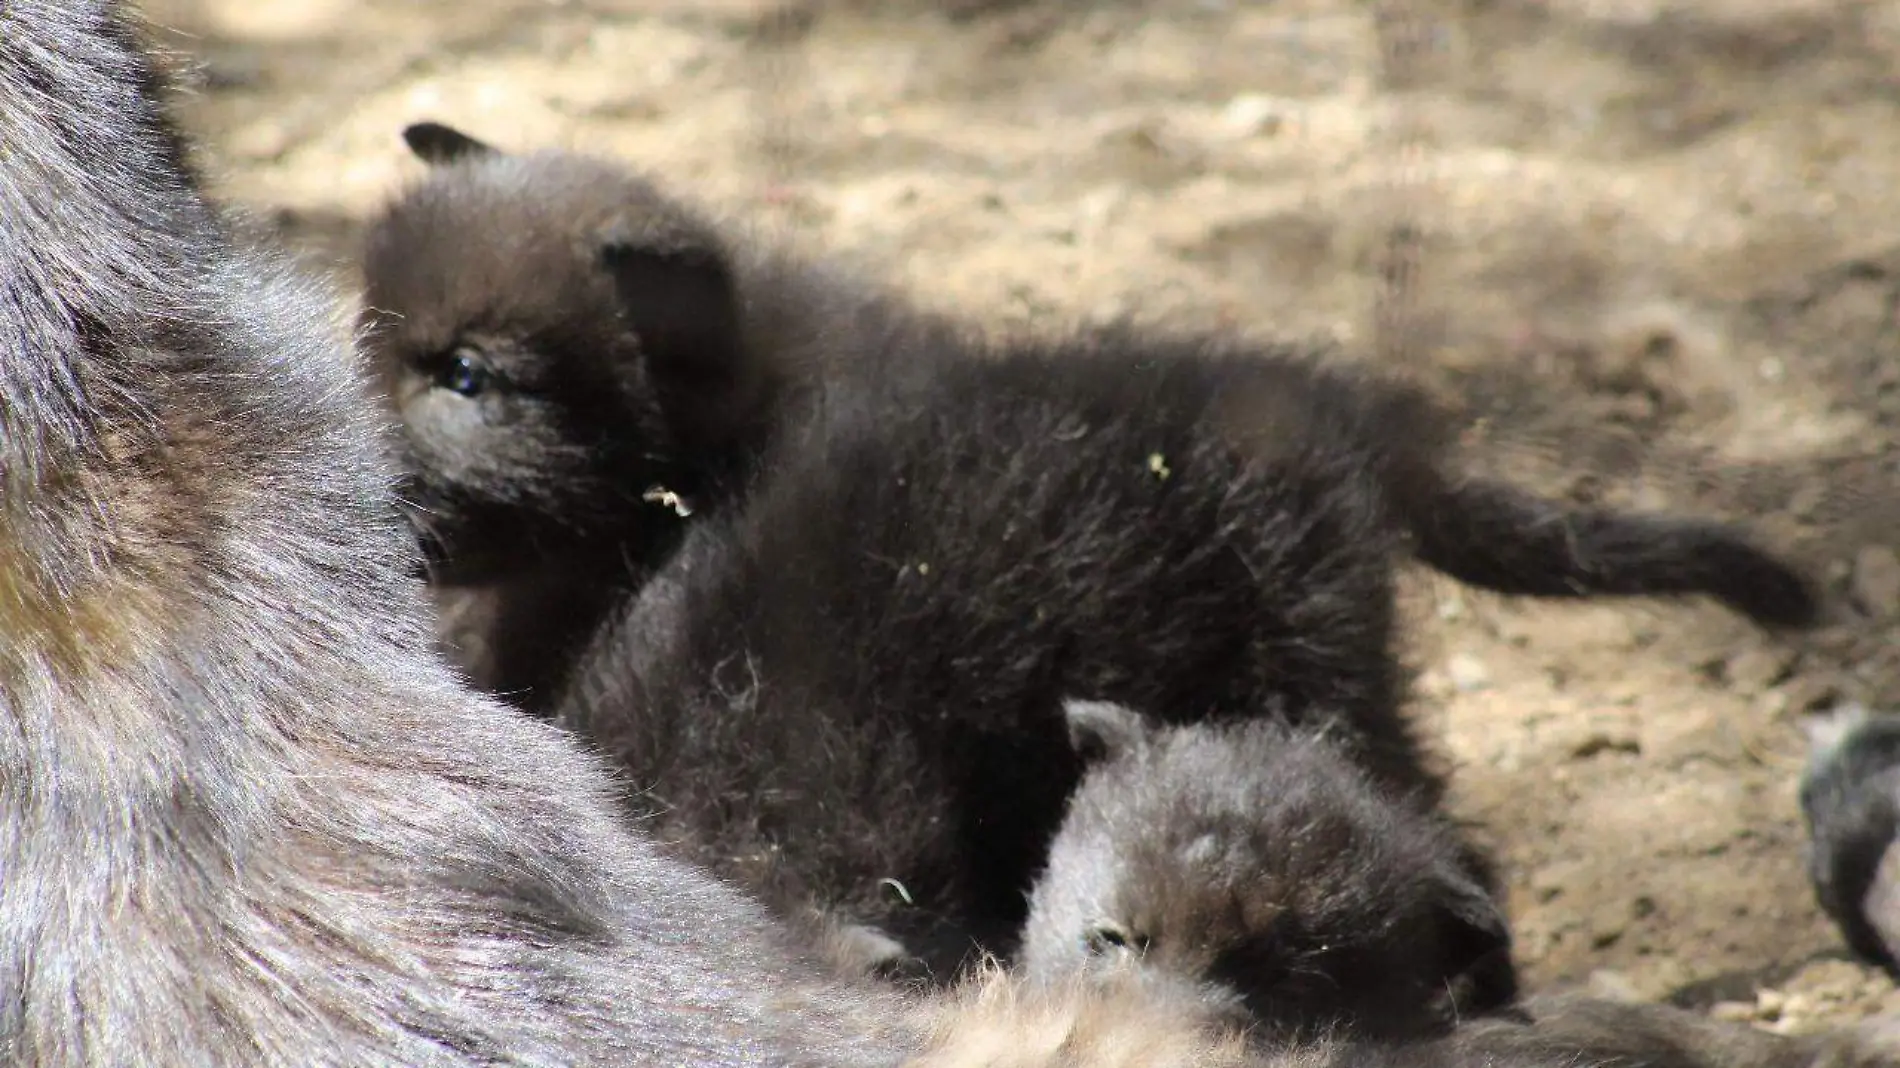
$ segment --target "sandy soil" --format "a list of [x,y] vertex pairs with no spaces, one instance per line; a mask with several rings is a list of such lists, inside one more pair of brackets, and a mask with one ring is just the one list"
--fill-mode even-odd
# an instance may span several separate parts
[[[1900,3],[1803,0],[1403,0],[1383,37],[1367,0],[837,3],[816,14],[771,13],[762,0],[158,0],[171,44],[205,66],[191,114],[222,195],[258,210],[315,261],[348,278],[361,218],[417,172],[396,132],[418,118],[446,119],[505,146],[577,145],[621,157],[774,235],[856,257],[931,303],[1014,324],[1124,313],[1285,336],[1325,335],[1410,362],[1473,405],[1475,454],[1569,494],[1751,515],[1830,576],[1838,621],[1814,639],[1770,639],[1708,605],[1513,603],[1421,575],[1412,592],[1420,709],[1458,765],[1458,805],[1488,828],[1508,860],[1516,925],[1533,982],[1681,1001],[1782,1029],[1900,1009],[1900,992],[1876,972],[1848,962],[1806,887],[1796,795],[1803,715],[1849,697],[1880,703],[1900,680],[1900,565],[1893,553],[1900,498],[1892,428],[1900,419]],[[1410,220],[1423,238],[1406,283],[1380,282],[1393,221]]]

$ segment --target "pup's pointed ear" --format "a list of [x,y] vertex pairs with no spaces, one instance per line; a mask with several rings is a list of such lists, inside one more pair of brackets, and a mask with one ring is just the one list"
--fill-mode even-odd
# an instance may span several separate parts
[[674,432],[685,442],[703,447],[719,447],[758,419],[771,369],[747,350],[742,333],[742,309],[735,277],[724,250],[712,242],[636,240],[609,239],[598,248],[599,260],[612,279],[624,324],[636,339],[649,381],[661,396]]
[[1809,742],[1811,750],[1817,753],[1830,752],[1839,747],[1844,739],[1872,717],[1870,710],[1860,702],[1849,702],[1837,706],[1829,711],[1808,716],[1803,721],[1801,726]]
[[721,250],[696,244],[666,245],[650,242],[611,240],[602,245],[599,258],[612,277],[622,313],[640,343],[654,377],[663,387],[696,388],[729,380],[740,374],[739,311],[735,280]]
[[1437,872],[1438,895],[1434,903],[1440,914],[1446,968],[1441,988],[1450,1003],[1444,1006],[1448,1019],[1501,1009],[1516,1002],[1519,990],[1508,921],[1495,895],[1459,863],[1446,861]]
[[1065,698],[1062,703],[1063,712],[1072,745],[1085,764],[1114,759],[1145,743],[1152,729],[1138,711],[1116,702]]
[[416,156],[432,166],[439,166],[470,158],[501,154],[496,148],[445,124],[427,121],[406,126],[401,133],[405,143]]

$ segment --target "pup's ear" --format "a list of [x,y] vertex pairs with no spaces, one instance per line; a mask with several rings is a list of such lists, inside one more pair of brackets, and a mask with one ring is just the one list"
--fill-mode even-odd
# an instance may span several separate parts
[[1085,764],[1114,759],[1145,743],[1152,729],[1140,714],[1127,706],[1114,702],[1065,698],[1062,703],[1063,712],[1072,745]]
[[416,156],[433,167],[453,163],[463,159],[501,154],[494,147],[447,125],[430,121],[408,125],[401,133],[405,143]]
[[1495,896],[1459,863],[1448,861],[1438,867],[1435,906],[1439,911],[1445,970],[1441,988],[1448,1003],[1443,1006],[1447,1019],[1495,1011],[1515,1003],[1519,992],[1508,922]]
[[720,250],[696,243],[676,245],[611,239],[600,248],[600,259],[613,279],[620,308],[658,378],[680,376],[688,386],[696,376],[715,380],[731,375],[733,368],[721,365],[737,356],[739,312],[734,275]]
[[647,379],[662,399],[669,421],[683,442],[701,447],[718,447],[756,420],[768,385],[766,365],[749,355],[742,336],[742,313],[736,278],[723,249],[711,240],[612,239],[601,243],[598,259],[611,276],[624,324],[637,340]]

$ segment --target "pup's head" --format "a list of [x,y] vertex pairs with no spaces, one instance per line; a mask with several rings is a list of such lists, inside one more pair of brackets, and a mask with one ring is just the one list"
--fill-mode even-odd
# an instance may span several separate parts
[[1261,721],[1158,728],[1119,704],[1071,700],[1064,705],[1072,736],[1090,765],[1053,844],[1048,867],[1033,892],[1021,963],[1032,976],[1053,980],[1078,972],[1138,973],[1145,981],[1191,990],[1203,1003],[1276,1034],[1346,1030],[1365,1035],[1409,1035],[1441,1031],[1459,1015],[1500,1007],[1516,998],[1508,928],[1467,847],[1437,818],[1378,790],[1324,735]]
[[1809,830],[1808,870],[1818,901],[1839,926],[1850,946],[1861,956],[1900,974],[1900,891],[1894,884],[1900,867],[1900,769],[1900,716],[1871,714],[1863,705],[1849,704],[1807,722],[1812,751],[1800,782],[1799,797]]
[[403,131],[408,146],[431,166],[428,177],[387,208],[370,228],[364,262],[367,345],[399,419],[414,516],[451,559],[474,566],[491,554],[513,557],[524,544],[547,548],[602,533],[637,543],[642,528],[669,530],[678,521],[673,499],[658,500],[654,487],[691,495],[697,460],[719,445],[729,405],[748,387],[730,251],[708,223],[615,164],[568,152],[508,155],[446,126],[424,122]]

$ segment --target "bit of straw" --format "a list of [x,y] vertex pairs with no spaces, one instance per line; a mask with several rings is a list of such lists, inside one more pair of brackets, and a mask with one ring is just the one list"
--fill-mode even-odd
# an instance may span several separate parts
[[656,485],[643,492],[642,501],[660,503],[670,508],[680,517],[687,517],[693,514],[693,507],[683,496],[662,486]]

